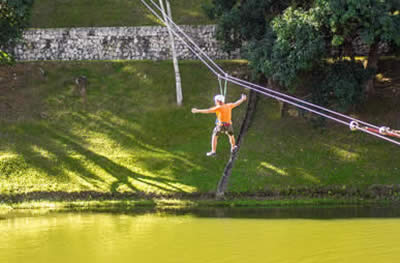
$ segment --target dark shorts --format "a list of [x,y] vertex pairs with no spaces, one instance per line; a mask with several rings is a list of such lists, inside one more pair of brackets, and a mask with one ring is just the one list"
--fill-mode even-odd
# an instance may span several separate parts
[[228,135],[234,135],[233,125],[219,125],[217,124],[214,129],[213,131],[213,135],[219,136],[220,134],[224,133]]

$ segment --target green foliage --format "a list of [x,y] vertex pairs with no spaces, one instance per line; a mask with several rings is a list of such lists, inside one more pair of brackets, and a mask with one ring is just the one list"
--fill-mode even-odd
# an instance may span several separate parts
[[5,52],[0,49],[0,65],[11,65],[15,62],[12,56],[11,56]]
[[[394,2],[370,0],[366,1],[356,0],[351,1],[331,0],[316,0],[312,8],[305,10],[298,8],[289,7],[279,16],[272,20],[272,29],[277,36],[269,57],[265,59],[263,72],[274,79],[280,81],[282,85],[290,88],[296,85],[296,81],[301,73],[308,71],[320,63],[322,59],[331,57],[326,40],[330,40],[332,46],[349,46],[357,35],[368,45],[378,42],[400,42],[400,32],[399,15],[394,15]],[[349,90],[348,98],[352,98],[354,89]],[[333,75],[336,70],[330,72],[329,76],[336,79]],[[342,98],[339,104],[345,104]],[[340,52],[339,56],[347,55]],[[343,85],[349,87],[353,85]]]
[[279,81],[285,86],[290,88],[294,86],[299,74],[312,68],[316,60],[324,56],[325,52],[325,45],[323,40],[323,36],[319,33],[319,25],[315,18],[314,10],[304,11],[301,9],[296,9],[289,7],[282,15],[275,18],[272,22],[272,28],[276,35],[276,39],[272,49],[270,59],[265,60],[263,72],[274,79]]
[[[335,0],[316,0],[315,6],[320,8],[324,11],[323,23],[333,36],[332,43],[335,47],[342,44],[344,39],[351,41],[355,36],[359,34],[361,38],[366,44],[371,45],[376,42],[385,42],[389,43],[393,41],[400,46],[400,16],[395,14],[399,7],[399,0],[353,0],[349,1]],[[339,38],[343,41],[338,41]]]
[[24,28],[28,25],[30,16],[30,11],[34,0],[0,0],[0,60],[0,64],[9,63],[12,61],[9,55],[4,51],[4,47],[13,43],[16,39],[20,37]]
[[292,4],[297,5],[303,4],[309,2],[304,0],[299,0],[295,1],[289,0],[282,1],[268,0],[249,0],[245,1],[237,0],[213,0],[211,4],[203,6],[207,15],[212,19],[216,19],[218,25],[217,32],[217,36],[226,51],[231,51],[244,46],[246,48],[246,43],[261,40],[267,32],[269,21]]
[[364,70],[363,66],[359,63],[352,62],[352,61],[341,60],[333,63],[326,63],[323,67],[319,67],[323,70],[314,69],[316,73],[315,75],[312,96],[313,102],[320,105],[329,106],[340,111],[347,111],[350,107],[358,104],[363,101],[364,96],[363,89],[363,84],[372,76],[371,72]]
[[203,4],[203,8],[208,17],[212,18],[210,19],[215,19],[222,16],[227,10],[231,10],[237,3],[239,1],[235,0],[225,0],[223,1],[213,0],[211,4],[209,3],[205,3]]
[[223,39],[222,44],[223,49],[230,52],[241,47],[243,41],[240,32],[240,20],[239,11],[236,7],[227,13],[221,16],[220,20],[221,22],[220,26],[217,29],[217,39]]
[[212,19],[218,18],[217,39],[219,39],[223,45],[224,49],[229,52],[242,47],[243,41],[250,41],[254,39],[262,39],[263,35],[265,34],[266,20],[264,16],[267,1],[252,0],[248,1],[241,1],[233,0],[225,1],[215,0],[209,5],[204,5],[204,9],[207,15]]
[[[236,48],[242,48],[243,53],[255,72],[264,74],[292,91],[298,86],[301,76],[324,64],[323,61],[332,57],[336,60],[347,56],[354,58],[352,43],[359,35],[364,44],[377,46],[378,42],[384,42],[390,45],[400,45],[400,27],[399,0],[351,0],[275,1],[250,0],[246,1],[233,1],[213,0],[214,15],[218,20],[218,37],[229,51]],[[352,77],[343,72],[336,76],[341,71],[342,63],[319,73],[328,74],[324,78],[325,83],[330,82],[326,79],[331,77],[333,84],[329,84],[327,88],[334,91],[337,104],[344,108],[349,104],[359,101],[362,97],[359,91],[362,82],[357,74],[372,76],[366,72],[361,74],[362,68],[357,67],[357,70],[350,70],[351,74],[357,75]],[[336,55],[332,55],[331,46],[341,51]],[[321,90],[322,95],[328,90]],[[339,78],[343,83],[338,84]],[[346,79],[340,78],[346,75]],[[357,100],[355,96],[361,96]]]

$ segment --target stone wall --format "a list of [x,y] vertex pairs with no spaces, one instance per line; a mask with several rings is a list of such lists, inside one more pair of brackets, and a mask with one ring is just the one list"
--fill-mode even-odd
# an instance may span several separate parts
[[[90,28],[71,28],[49,29],[32,29],[25,31],[23,38],[19,44],[15,47],[13,52],[17,60],[24,61],[49,60],[116,60],[120,59],[133,60],[163,60],[171,58],[168,32],[166,27],[112,27]],[[238,53],[229,55],[220,49],[215,38],[215,26],[211,25],[204,26],[182,26],[182,28],[212,59],[229,59],[240,58]],[[196,57],[192,53],[182,42],[177,40],[176,45],[178,55],[180,59],[195,59]]]
[[[23,38],[13,51],[17,60],[24,61],[51,60],[162,60],[171,59],[168,30],[164,27],[158,26],[148,26],[146,27],[111,27],[89,28],[33,29],[25,31]],[[183,26],[181,27],[194,41],[199,46],[213,59],[235,59],[240,58],[239,52],[228,54],[222,51],[217,42],[215,37],[216,29],[215,25],[205,25],[203,26]],[[180,59],[196,59],[195,55],[180,41],[177,38],[176,45],[178,55]],[[356,55],[368,55],[368,48],[359,41],[355,41],[353,45]],[[380,48],[380,53],[386,53],[388,50],[387,46],[382,45]],[[338,53],[338,50],[332,50],[332,54]]]

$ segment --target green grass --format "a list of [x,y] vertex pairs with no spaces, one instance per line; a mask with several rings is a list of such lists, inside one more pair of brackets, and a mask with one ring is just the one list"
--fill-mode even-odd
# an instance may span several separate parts
[[[217,90],[217,79],[197,62],[181,62],[184,102],[182,108],[175,105],[173,68],[170,62],[145,62],[77,62],[19,63],[11,71],[16,73],[17,80],[10,79],[1,89],[0,106],[8,105],[7,111],[0,116],[0,194],[13,194],[41,191],[62,191],[137,192],[167,194],[172,193],[208,193],[214,191],[229,156],[229,145],[226,137],[220,138],[217,158],[209,158],[204,155],[209,150],[210,135],[215,119],[212,115],[191,114],[190,109],[194,107],[204,108],[212,105],[212,98]],[[313,187],[335,185],[362,187],[374,184],[399,184],[400,170],[398,165],[399,147],[367,135],[349,131],[348,127],[329,124],[326,129],[316,129],[303,119],[290,117],[283,119],[279,117],[278,105],[275,101],[262,98],[253,124],[245,139],[234,168],[229,188],[233,192],[254,192],[291,187]],[[87,106],[83,104],[74,87],[74,78],[85,74],[89,80]],[[245,104],[234,111],[234,127],[237,135],[245,110]],[[228,100],[238,99],[243,89],[230,86]],[[237,62],[223,64],[228,71],[244,64]],[[45,78],[39,72],[39,66],[46,71]],[[382,112],[387,108],[381,105]]]
[[364,200],[326,199],[317,198],[313,199],[302,199],[262,200],[225,200],[221,201],[211,200],[169,200],[165,199],[147,200],[112,200],[73,201],[31,201],[16,203],[0,203],[0,215],[28,213],[39,214],[58,211],[123,211],[141,209],[148,212],[153,211],[188,211],[188,209],[205,208],[244,208],[263,208],[286,207],[339,207],[349,206],[353,207],[358,206],[391,206],[395,203],[382,200]]
[[[160,25],[159,21],[147,10],[140,0],[40,0],[35,0],[32,14],[31,27],[36,28],[80,27],[124,26],[133,26]],[[206,16],[202,9],[202,5],[208,1],[200,0],[175,0],[171,2],[172,15],[176,23],[181,24],[210,24],[211,22]],[[154,1],[158,4],[158,0]]]

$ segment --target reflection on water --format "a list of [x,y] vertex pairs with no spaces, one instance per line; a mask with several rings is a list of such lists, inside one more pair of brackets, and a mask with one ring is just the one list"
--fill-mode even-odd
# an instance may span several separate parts
[[6,215],[0,222],[0,262],[14,263],[29,262],[75,262],[192,262],[356,262],[400,262],[400,220],[399,209],[381,208],[344,208],[340,209],[322,208],[287,208],[285,209],[215,209],[168,213],[129,212],[73,213],[53,213],[37,216],[20,216]]

